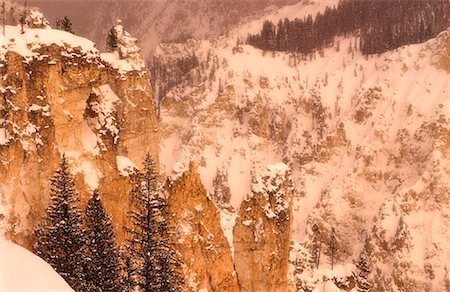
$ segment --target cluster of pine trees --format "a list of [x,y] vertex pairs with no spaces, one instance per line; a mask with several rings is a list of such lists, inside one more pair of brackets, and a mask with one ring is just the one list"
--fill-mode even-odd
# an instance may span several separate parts
[[352,34],[359,36],[361,53],[366,54],[382,53],[406,45],[425,41],[435,36],[450,25],[450,3],[446,0],[423,1],[397,0],[341,0],[335,8],[327,7],[324,13],[318,13],[314,19],[312,15],[308,15],[305,19],[281,20],[276,25],[270,21],[265,21],[260,33],[256,35],[249,35],[247,39],[248,44],[264,50],[296,52],[305,55],[332,45],[334,41],[334,37]]
[[151,157],[147,155],[142,173],[136,170],[131,179],[132,185],[131,195],[135,206],[130,212],[131,226],[125,229],[128,235],[125,253],[119,253],[115,240],[112,223],[103,206],[98,192],[94,191],[86,206],[84,217],[78,205],[79,199],[75,189],[74,178],[70,175],[68,161],[63,157],[58,169],[51,179],[50,203],[43,221],[35,230],[36,239],[35,252],[52,266],[76,292],[110,291],[181,291],[183,280],[180,270],[181,265],[173,246],[171,231],[167,221],[168,217],[166,200],[161,197],[156,179],[155,164]]

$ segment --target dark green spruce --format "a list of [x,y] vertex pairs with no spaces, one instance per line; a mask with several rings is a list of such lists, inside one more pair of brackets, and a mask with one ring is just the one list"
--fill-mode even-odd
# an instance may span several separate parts
[[119,258],[118,251],[115,244],[115,236],[113,230],[113,226],[110,218],[106,212],[100,199],[98,191],[95,190],[86,207],[85,216],[85,221],[86,225],[85,232],[85,237],[87,248],[87,256],[85,265],[86,269],[85,273],[86,283],[89,291],[97,291],[101,292],[114,291],[121,291]]
[[66,281],[71,287],[77,291],[85,291],[85,282],[83,270],[84,262],[84,243],[82,225],[82,214],[78,204],[78,198],[74,186],[74,180],[69,172],[67,159],[63,156],[58,169],[51,179],[50,204],[47,209],[43,222],[36,228],[35,233],[36,237],[35,252],[55,269]]
[[156,168],[154,160],[147,154],[144,163],[144,170],[142,173],[137,171],[132,180],[132,190],[131,194],[134,206],[130,214],[132,227],[126,229],[129,236],[128,241],[132,268],[130,277],[136,285],[138,291],[148,291],[160,292],[181,291],[183,281],[180,271],[181,265],[174,247],[172,240],[172,235],[167,220],[169,219],[167,209],[167,205],[165,200],[160,194],[156,173]]

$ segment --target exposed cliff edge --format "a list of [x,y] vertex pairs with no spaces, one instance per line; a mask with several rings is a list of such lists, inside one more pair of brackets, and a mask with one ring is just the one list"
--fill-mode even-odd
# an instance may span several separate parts
[[173,214],[173,220],[177,236],[177,248],[182,255],[181,259],[185,266],[185,273],[187,281],[187,288],[191,291],[199,291],[204,288],[210,291],[240,291],[236,273],[235,274],[230,246],[221,227],[221,216],[219,211],[213,202],[209,197],[201,181],[195,165],[191,163],[188,170],[179,177],[173,181],[169,182],[168,188],[169,196],[169,212]]
[[292,223],[292,201],[294,194],[293,182],[290,176],[290,170],[284,163],[268,166],[266,170],[254,177],[252,185],[252,193],[250,197],[244,200],[239,211],[239,216],[233,231],[236,270],[240,281],[242,291],[288,291],[289,286],[287,280],[288,264]]
[[[158,127],[151,99],[151,88],[147,74],[142,68],[136,69],[130,61],[116,53],[100,54],[94,43],[69,33],[30,25],[22,35],[19,27],[6,26],[6,36],[0,36],[0,89],[3,93],[2,108],[0,115],[0,170],[1,226],[6,226],[4,231],[7,236],[24,245],[29,247],[31,230],[40,219],[47,205],[49,196],[49,179],[56,167],[63,151],[69,159],[72,173],[76,176],[76,186],[84,202],[93,189],[98,188],[106,207],[114,220],[116,232],[121,239],[128,208],[129,185],[127,175],[127,166],[139,165],[147,151],[158,161]],[[121,65],[125,63],[130,64],[127,68]]]

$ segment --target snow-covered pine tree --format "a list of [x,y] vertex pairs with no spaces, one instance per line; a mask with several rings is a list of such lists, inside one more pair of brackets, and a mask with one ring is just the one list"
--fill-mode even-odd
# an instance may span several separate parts
[[115,27],[112,27],[109,31],[107,35],[106,42],[106,48],[108,52],[113,52],[117,50],[118,46],[118,35],[116,30]]
[[74,34],[74,32],[72,28],[72,23],[68,17],[66,16],[65,15],[63,19],[58,19],[56,22],[56,28],[62,30],[69,32],[73,34]]
[[333,271],[334,266],[336,253],[337,249],[337,242],[335,229],[336,228],[332,227],[330,237],[328,248],[331,264],[331,268]]
[[85,235],[87,249],[86,270],[85,274],[87,286],[89,291],[97,291],[102,292],[111,291],[120,291],[121,289],[118,251],[115,244],[115,237],[111,220],[106,212],[100,199],[98,191],[95,190],[86,207],[85,216],[85,224],[86,222]]
[[312,226],[312,236],[311,253],[310,251],[311,257],[311,263],[312,267],[318,269],[320,261],[321,246],[320,231],[318,226],[315,222]]
[[154,256],[157,262],[155,285],[158,291],[164,291],[171,292],[180,291],[183,284],[183,279],[181,273],[181,262],[180,262],[172,240],[172,234],[171,229],[168,224],[169,216],[167,209],[167,202],[159,195],[157,199],[158,202],[155,206],[154,212],[155,216],[154,218],[157,231],[157,237],[155,241],[156,247],[155,245]]
[[368,257],[366,252],[363,252],[360,257],[356,266],[358,270],[357,271],[354,275],[356,283],[356,287],[357,291],[362,292],[367,292],[369,291],[371,286],[369,280],[368,282],[368,277],[370,272],[368,262]]
[[130,215],[132,224],[132,228],[125,228],[130,237],[128,240],[132,263],[131,264],[133,269],[130,277],[136,284],[138,291],[152,291],[159,292],[180,291],[182,282],[180,273],[178,273],[180,264],[170,239],[169,228],[166,221],[167,217],[167,213],[165,201],[159,195],[159,188],[156,176],[156,169],[154,160],[147,154],[144,163],[144,173],[137,172],[132,179],[132,187],[131,196],[134,203],[134,207],[131,211]]
[[50,204],[47,209],[45,217],[42,223],[36,228],[35,233],[37,241],[34,248],[36,253],[53,267],[66,281],[71,287],[77,291],[86,291],[85,280],[83,268],[84,264],[84,243],[82,225],[82,214],[80,209],[77,205],[79,200],[75,190],[73,177],[69,173],[67,158],[63,155],[58,169],[51,179]]
[[129,253],[125,252],[121,252],[122,256],[121,258],[122,260],[122,264],[123,272],[121,276],[121,282],[122,292],[133,292],[134,288],[137,284],[134,279],[133,276],[134,267],[131,259]]

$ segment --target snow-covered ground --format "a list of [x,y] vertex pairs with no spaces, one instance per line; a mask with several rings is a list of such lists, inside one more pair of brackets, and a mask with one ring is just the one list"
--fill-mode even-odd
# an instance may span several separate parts
[[43,260],[29,251],[15,244],[0,238],[0,291],[5,292],[65,292],[74,291],[70,287],[52,268],[52,267]]

